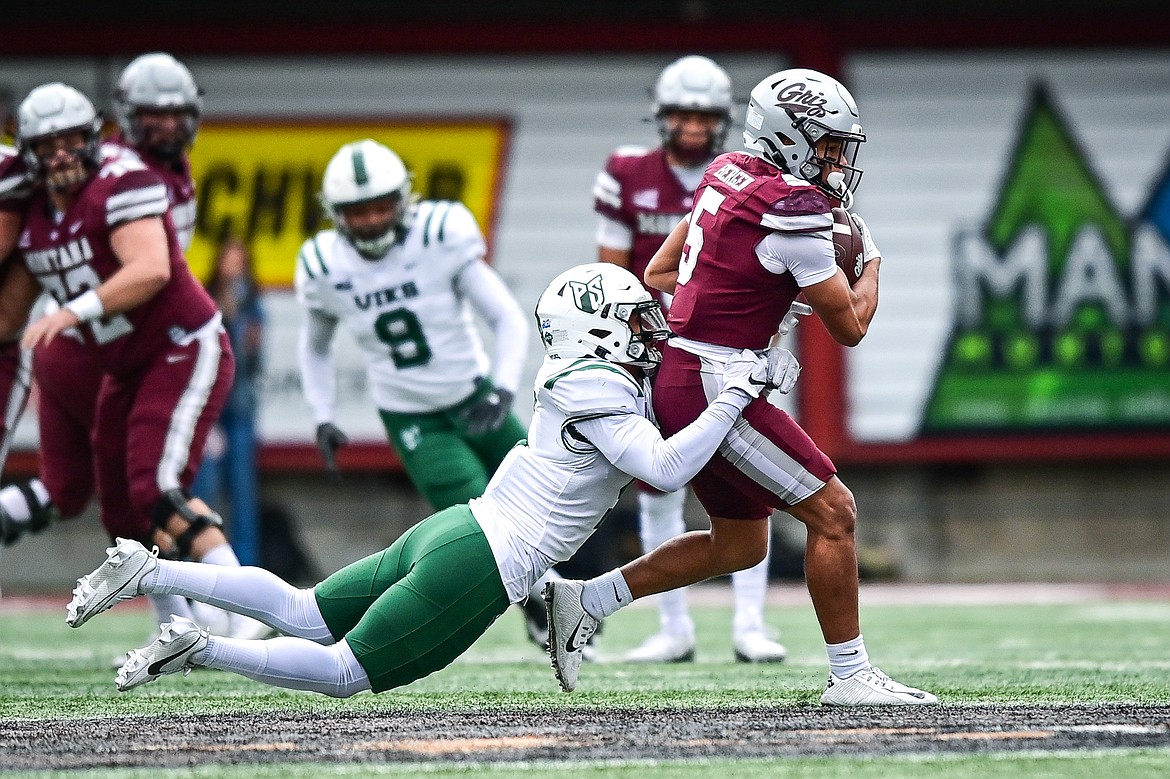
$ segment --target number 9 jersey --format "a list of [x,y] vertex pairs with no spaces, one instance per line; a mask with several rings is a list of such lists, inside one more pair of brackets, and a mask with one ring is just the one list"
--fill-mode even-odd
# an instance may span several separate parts
[[453,406],[473,393],[476,378],[487,375],[490,366],[461,284],[461,274],[486,254],[484,239],[470,211],[461,203],[445,201],[418,202],[407,235],[378,260],[364,259],[337,230],[324,230],[305,242],[298,254],[295,281],[297,300],[305,307],[342,324],[356,340],[365,357],[372,396],[378,408],[395,413],[423,413]]

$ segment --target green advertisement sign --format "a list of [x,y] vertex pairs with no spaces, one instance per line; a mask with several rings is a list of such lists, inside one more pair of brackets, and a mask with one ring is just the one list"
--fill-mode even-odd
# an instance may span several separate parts
[[1072,431],[1170,428],[1170,175],[1164,174],[1140,212],[1128,220],[1118,212],[1067,122],[1042,86],[1034,89],[997,202],[981,229],[961,231],[954,237],[955,320],[922,423],[923,434],[975,431]]

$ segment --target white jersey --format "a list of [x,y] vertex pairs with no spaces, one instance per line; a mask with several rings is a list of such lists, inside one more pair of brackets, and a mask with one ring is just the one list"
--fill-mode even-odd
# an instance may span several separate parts
[[298,302],[340,323],[355,338],[364,355],[372,397],[379,409],[397,413],[424,413],[454,406],[472,394],[476,378],[488,375],[489,363],[466,299],[457,286],[460,273],[485,256],[485,242],[471,212],[459,202],[425,201],[419,203],[407,236],[379,260],[366,260],[335,230],[322,231],[304,243],[298,255],[295,282]]
[[471,500],[469,505],[490,544],[511,601],[520,602],[538,577],[554,563],[568,559],[583,545],[632,479],[587,441],[574,436],[573,423],[588,419],[631,414],[652,419],[649,382],[638,383],[629,373],[614,364],[596,358],[568,359],[545,359],[535,381],[536,401],[527,441],[517,445],[499,466],[482,497]]

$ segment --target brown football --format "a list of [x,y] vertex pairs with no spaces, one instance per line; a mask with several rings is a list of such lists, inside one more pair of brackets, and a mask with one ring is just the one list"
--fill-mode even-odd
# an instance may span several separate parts
[[837,264],[844,272],[849,284],[853,286],[861,275],[864,265],[864,250],[862,237],[857,227],[844,208],[837,207],[832,209],[833,222],[833,239],[835,258]]

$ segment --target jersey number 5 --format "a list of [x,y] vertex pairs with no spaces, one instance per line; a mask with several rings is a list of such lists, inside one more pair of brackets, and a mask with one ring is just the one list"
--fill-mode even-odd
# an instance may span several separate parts
[[690,279],[704,243],[703,227],[702,223],[704,214],[715,215],[727,196],[711,187],[706,187],[701,194],[693,208],[681,259],[678,270],[677,285],[683,285]]

